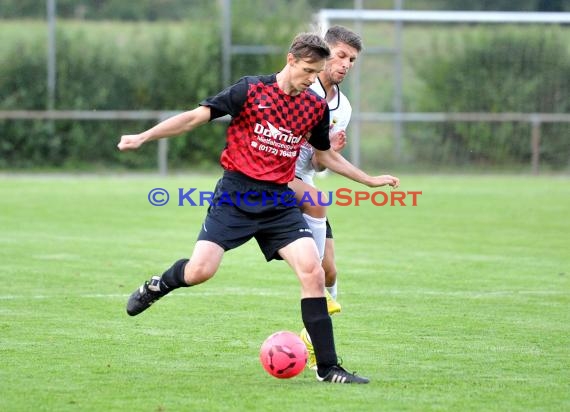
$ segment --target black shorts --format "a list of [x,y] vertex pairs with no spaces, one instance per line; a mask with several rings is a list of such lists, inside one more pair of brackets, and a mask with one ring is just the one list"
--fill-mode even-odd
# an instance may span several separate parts
[[329,239],[333,239],[333,236],[332,229],[329,222],[328,218],[327,216],[326,223],[326,238]]
[[299,238],[312,237],[312,233],[295,202],[294,193],[285,185],[258,181],[236,172],[225,171],[223,177],[218,181],[212,201],[197,240],[206,240],[216,243],[226,251],[233,249],[255,238],[267,261],[274,259],[282,259],[277,252],[281,249]]

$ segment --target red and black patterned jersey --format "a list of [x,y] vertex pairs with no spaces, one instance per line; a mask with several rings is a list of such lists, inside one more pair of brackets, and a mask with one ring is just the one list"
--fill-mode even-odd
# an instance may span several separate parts
[[233,117],[226,133],[226,146],[222,152],[220,161],[223,169],[239,172],[254,179],[283,184],[289,182],[294,178],[295,164],[303,137],[311,132],[309,143],[318,150],[327,150],[331,147],[328,136],[329,126],[329,114],[327,102],[309,89],[295,96],[291,96],[283,92],[278,86],[275,74],[264,76],[248,76],[241,79],[215,96],[206,99],[199,104],[211,107],[212,119],[228,114]]

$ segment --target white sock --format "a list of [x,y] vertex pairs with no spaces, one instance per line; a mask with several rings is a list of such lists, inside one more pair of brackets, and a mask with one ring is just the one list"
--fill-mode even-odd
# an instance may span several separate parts
[[324,256],[326,237],[326,218],[315,218],[306,214],[302,214],[312,232],[313,237],[316,243],[321,262]]
[[326,287],[327,290],[333,298],[334,299],[336,300],[337,298],[337,283],[335,280],[335,282],[332,286],[328,287]]

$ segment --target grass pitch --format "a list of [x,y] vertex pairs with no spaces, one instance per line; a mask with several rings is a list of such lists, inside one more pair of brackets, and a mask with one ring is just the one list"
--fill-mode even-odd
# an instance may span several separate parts
[[[206,208],[176,205],[174,200],[164,207],[151,207],[146,196],[153,187],[164,187],[176,198],[178,188],[212,190],[217,177],[201,176],[153,177],[12,177],[4,175],[0,179],[0,410],[5,411],[272,411],[474,410],[489,411],[570,411],[570,218],[570,182],[567,178],[539,177],[403,176],[401,190],[422,190],[417,207],[331,206],[329,215],[335,231],[339,272],[339,297],[344,312],[334,316],[337,349],[347,367],[373,379],[370,385],[348,386],[319,384],[309,370],[290,380],[278,380],[265,373],[257,358],[262,340],[277,330],[300,331],[299,284],[283,261],[266,264],[254,241],[226,254],[218,274],[204,285],[174,292],[141,315],[130,319],[125,312],[126,297],[152,274],[160,273],[178,258],[189,256]],[[345,179],[331,177],[317,181],[324,191],[344,187],[363,190]]]

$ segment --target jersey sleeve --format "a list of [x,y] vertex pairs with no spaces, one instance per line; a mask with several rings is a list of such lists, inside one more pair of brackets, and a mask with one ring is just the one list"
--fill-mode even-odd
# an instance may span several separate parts
[[247,78],[243,77],[239,81],[223,90],[216,95],[207,98],[200,102],[200,105],[210,107],[211,111],[211,120],[227,115],[235,117],[239,114],[247,98],[248,87],[249,87]]
[[323,117],[320,120],[311,131],[311,136],[309,142],[315,149],[323,151],[330,149],[329,130],[329,117],[330,115],[328,107],[326,105]]

